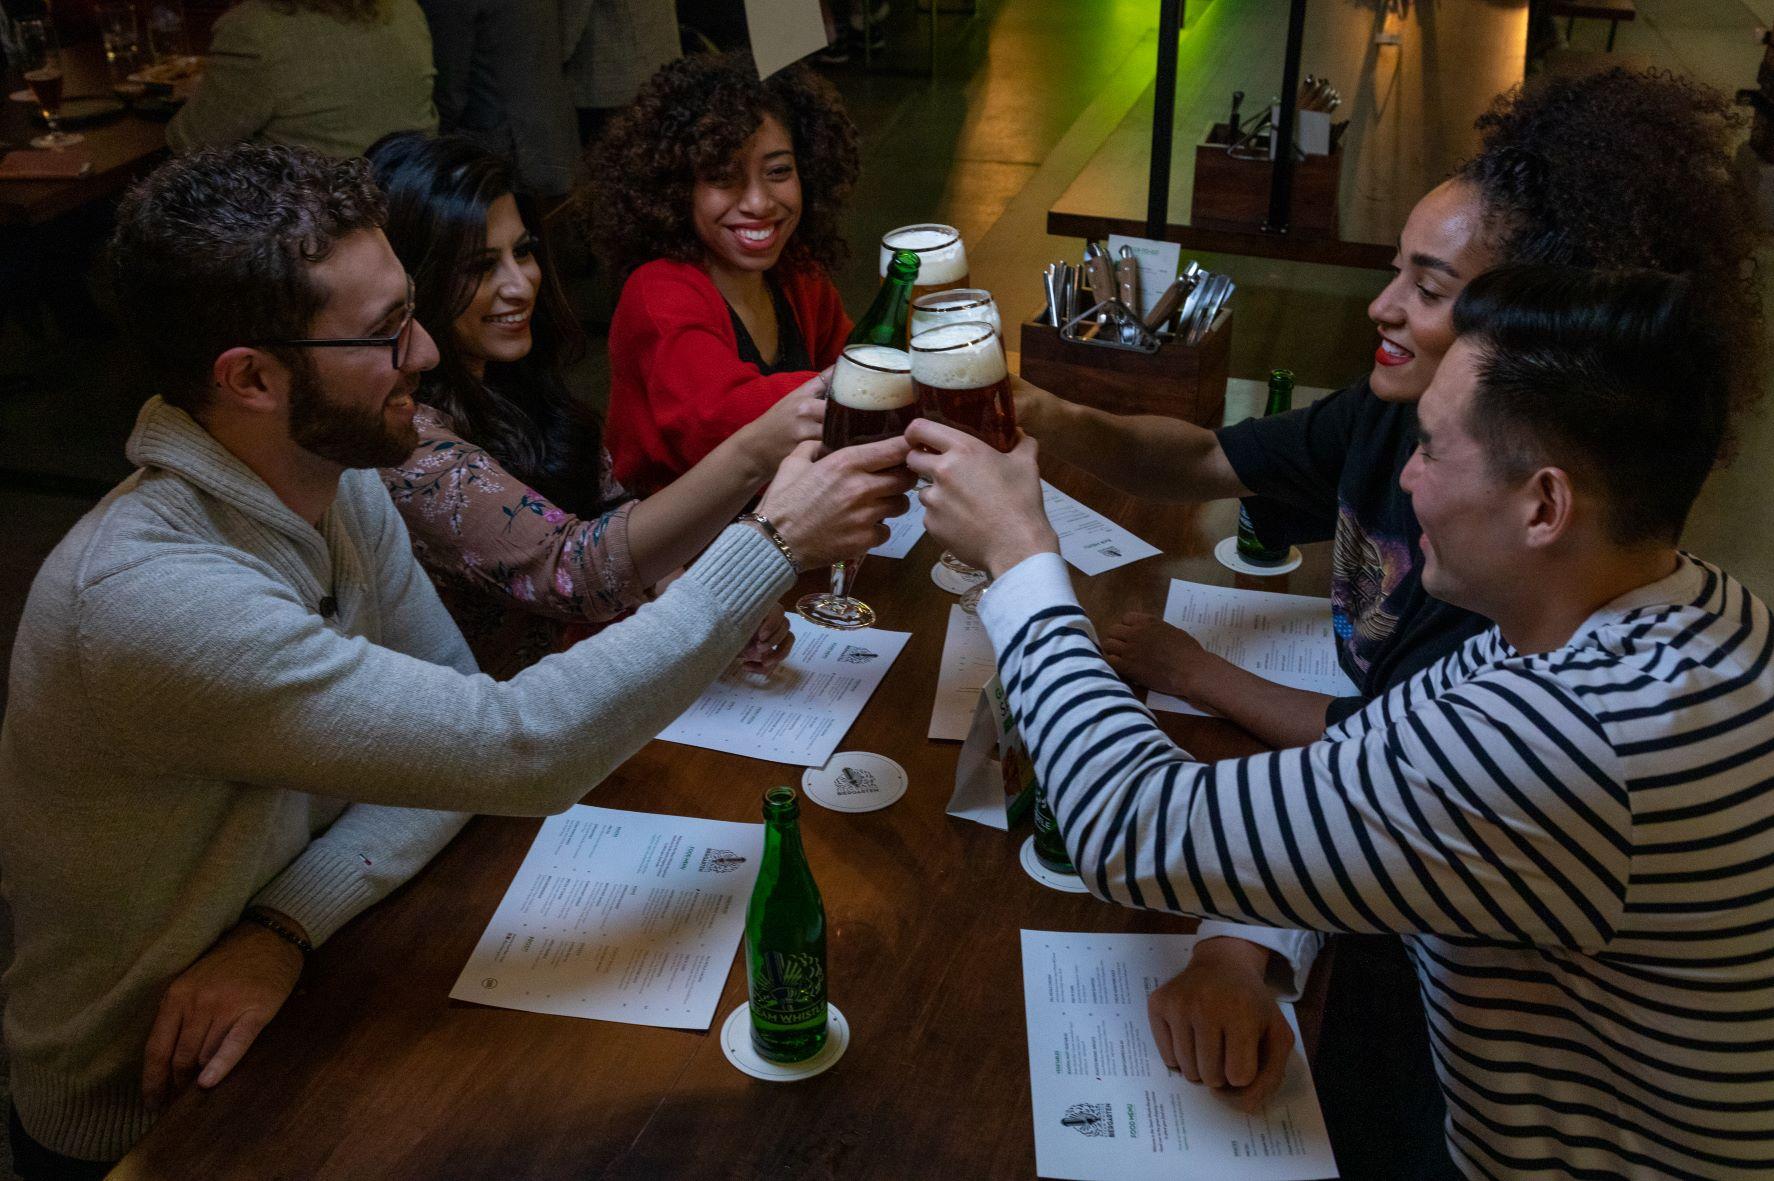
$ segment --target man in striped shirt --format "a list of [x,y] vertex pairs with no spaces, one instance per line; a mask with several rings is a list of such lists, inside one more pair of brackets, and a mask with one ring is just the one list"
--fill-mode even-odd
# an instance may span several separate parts
[[1407,934],[1447,1103],[1449,1152],[1469,1178],[1774,1177],[1774,638],[1767,607],[1724,573],[1676,550],[1677,535],[1726,435],[1730,353],[1686,280],[1648,274],[1605,275],[1537,267],[1492,272],[1469,285],[1454,313],[1459,336],[1420,404],[1422,443],[1402,476],[1422,526],[1425,586],[1497,625],[1305,747],[1206,766],[1175,747],[1103,661],[1042,516],[1031,442],[1006,456],[930,422],[913,424],[911,467],[935,481],[923,496],[930,530],[998,578],[981,607],[1014,709],[1077,866],[1094,893],[1125,904],[1296,928]]

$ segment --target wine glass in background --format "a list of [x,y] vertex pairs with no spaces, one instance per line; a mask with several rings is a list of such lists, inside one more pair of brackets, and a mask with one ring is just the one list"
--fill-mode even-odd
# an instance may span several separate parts
[[125,2],[100,3],[95,9],[107,63],[112,72],[114,83],[120,83],[141,67],[141,38],[136,12],[133,4]]
[[17,22],[18,42],[22,55],[23,75],[49,128],[49,132],[30,141],[37,148],[61,149],[83,142],[83,136],[62,131],[58,122],[64,79],[62,55],[51,24],[47,19],[31,18]]

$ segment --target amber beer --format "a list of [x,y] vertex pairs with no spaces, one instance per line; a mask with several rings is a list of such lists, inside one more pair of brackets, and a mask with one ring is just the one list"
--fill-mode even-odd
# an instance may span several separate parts
[[906,352],[885,346],[865,344],[847,346],[834,367],[831,392],[824,420],[823,443],[828,452],[900,436],[919,411],[910,373],[910,358]]
[[898,251],[910,251],[917,255],[920,264],[915,286],[919,292],[943,291],[971,287],[969,267],[963,240],[955,227],[933,223],[904,226],[888,232],[881,240],[880,273],[884,277],[893,254]]
[[1015,410],[1001,341],[990,323],[975,321],[941,325],[918,334],[911,341],[911,373],[920,414],[978,437],[1004,453],[1013,449],[1016,442]]

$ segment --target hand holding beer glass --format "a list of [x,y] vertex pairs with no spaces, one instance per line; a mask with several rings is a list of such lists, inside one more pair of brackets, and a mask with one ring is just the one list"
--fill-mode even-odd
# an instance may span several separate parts
[[[993,324],[984,320],[949,322],[913,335],[911,342],[911,372],[919,416],[957,428],[984,441],[1002,453],[1013,450],[1017,440],[1015,411],[1001,338]],[[968,591],[959,601],[964,610],[975,611],[984,584]],[[951,554],[945,553],[942,560],[972,570]]]
[[[919,412],[912,384],[910,358],[901,350],[880,345],[862,344],[847,346],[834,366],[831,390],[824,420],[823,444],[827,452],[900,436]],[[874,610],[848,592],[860,559],[832,562],[830,592],[806,595],[795,604],[801,617],[824,627],[847,630],[871,626],[875,620]]]

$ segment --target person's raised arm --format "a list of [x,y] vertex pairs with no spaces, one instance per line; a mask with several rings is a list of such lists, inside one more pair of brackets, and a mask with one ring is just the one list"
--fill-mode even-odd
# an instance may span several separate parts
[[1249,495],[1211,430],[1168,417],[1147,415],[1121,416],[1069,401],[1018,378],[1011,378],[1019,427],[1039,441],[1043,449],[1134,496],[1162,502],[1193,502]]
[[1083,881],[1096,895],[1129,905],[1307,930],[1425,932],[1592,950],[1608,942],[1623,914],[1632,817],[1613,746],[1579,701],[1530,673],[1499,667],[1452,685],[1443,677],[1462,653],[1425,672],[1335,732],[1340,740],[1208,765],[1195,762],[1171,741],[1104,660],[1041,514],[1030,445],[1004,456],[948,428],[918,421],[906,435],[918,448],[908,463],[935,483],[922,494],[929,530],[964,559],[984,565],[996,579],[980,603],[1014,715]]

